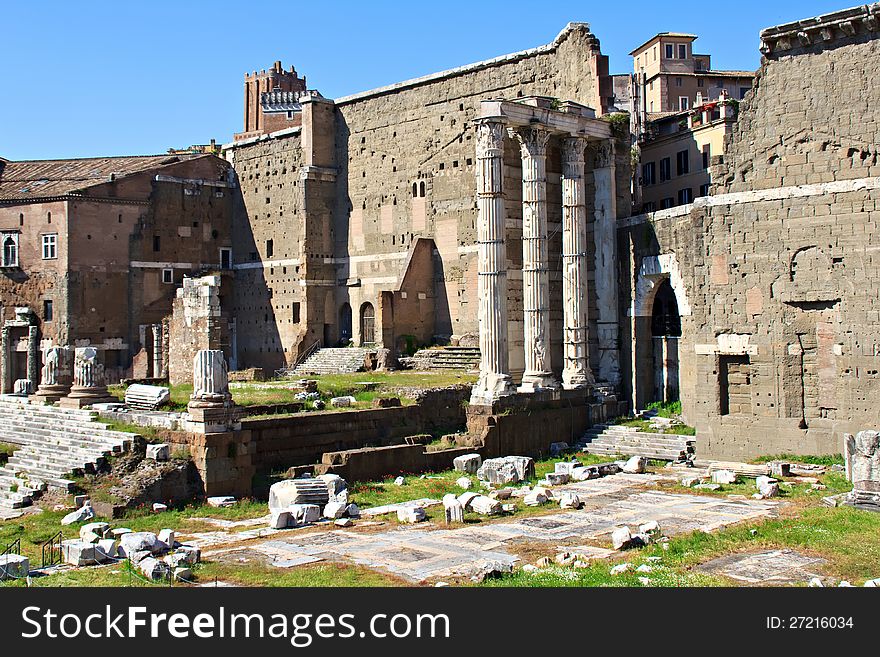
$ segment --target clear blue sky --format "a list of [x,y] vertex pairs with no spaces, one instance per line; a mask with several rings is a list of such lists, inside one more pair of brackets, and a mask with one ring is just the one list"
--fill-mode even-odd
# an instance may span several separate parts
[[144,2],[6,0],[0,8],[2,43],[0,59],[0,155],[12,160],[156,153],[212,139],[227,143],[233,132],[242,130],[243,72],[268,67],[277,59],[307,76],[308,85],[333,98],[550,42],[568,21],[589,22],[610,60],[611,72],[631,71],[630,51],[659,30],[698,33],[697,51],[711,53],[714,68],[753,69],[759,65],[758,34],[762,28],[851,6],[853,0],[712,0],[667,2],[569,0],[408,2],[324,0],[302,1],[153,0]]

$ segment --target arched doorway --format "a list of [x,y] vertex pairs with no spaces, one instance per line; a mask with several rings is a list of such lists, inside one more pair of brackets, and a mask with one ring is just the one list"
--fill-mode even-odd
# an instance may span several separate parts
[[344,302],[339,311],[339,342],[346,345],[352,338],[352,309],[348,302]]
[[361,305],[360,314],[360,326],[361,344],[370,344],[375,343],[375,311],[374,307],[371,303],[367,302]]
[[670,402],[679,400],[679,342],[681,335],[681,319],[675,293],[667,277],[659,285],[653,301],[651,320],[651,329],[653,353],[654,387],[653,401]]

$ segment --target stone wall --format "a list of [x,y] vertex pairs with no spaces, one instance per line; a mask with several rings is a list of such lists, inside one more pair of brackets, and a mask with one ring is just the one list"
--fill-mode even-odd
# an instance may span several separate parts
[[650,320],[654,293],[664,277],[671,281],[681,313],[680,374],[685,418],[697,427],[699,455],[743,458],[771,453],[835,453],[840,451],[841,434],[880,423],[880,340],[878,336],[880,268],[873,246],[880,219],[880,166],[877,161],[880,138],[880,90],[872,81],[880,46],[874,29],[878,7],[852,9],[858,15],[850,21],[845,13],[762,32],[766,55],[753,88],[740,107],[740,118],[726,142],[724,159],[713,169],[714,194],[691,205],[620,221],[620,248],[624,269],[622,310],[631,318],[626,328],[633,374],[628,386],[639,408],[652,399],[645,385],[650,354]]
[[[327,346],[352,339],[357,345],[364,341],[361,317],[370,311],[376,316],[373,342],[392,348],[403,334],[444,341],[477,332],[475,161],[474,123],[482,100],[540,95],[576,101],[604,112],[612,95],[606,57],[601,54],[598,41],[585,24],[570,24],[548,45],[329,102],[317,98],[303,104],[302,127],[227,145],[226,157],[233,162],[241,184],[243,202],[236,219],[236,270],[240,366],[275,368],[291,363],[317,340]],[[509,139],[507,182],[511,271],[519,275],[521,244],[521,182],[519,151]],[[551,233],[559,232],[561,217],[559,146],[554,146],[549,176]],[[420,237],[433,241],[433,261],[419,266],[416,298],[412,299],[410,263]],[[560,296],[561,264],[554,259],[553,283],[557,303]],[[618,206],[628,209],[628,184],[617,186],[627,199]],[[628,181],[628,148],[620,153],[627,168],[621,180]],[[550,248],[559,251],[561,244],[557,234]],[[512,284],[511,300],[522,296]],[[590,201],[586,216],[594,217]]]

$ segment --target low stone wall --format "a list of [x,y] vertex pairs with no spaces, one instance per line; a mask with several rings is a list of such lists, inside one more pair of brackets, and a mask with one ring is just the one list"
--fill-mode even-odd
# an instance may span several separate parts
[[374,448],[367,448],[325,453],[322,462],[316,469],[316,474],[336,474],[351,482],[381,480],[389,476],[447,470],[453,468],[453,459],[458,456],[473,452],[471,448],[460,448],[437,451],[427,451],[423,445],[402,444],[393,446]]
[[573,444],[579,440],[589,427],[626,412],[626,404],[615,400],[597,400],[591,392],[579,390],[564,390],[556,392],[517,394],[505,397],[491,405],[473,405],[468,408],[467,416],[468,436],[465,441],[485,458],[518,455],[538,457],[549,453],[549,445],[558,441]]

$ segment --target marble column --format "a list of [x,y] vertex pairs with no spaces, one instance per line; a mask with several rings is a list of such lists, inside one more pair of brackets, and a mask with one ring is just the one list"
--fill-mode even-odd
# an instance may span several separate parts
[[190,408],[195,407],[218,407],[228,406],[231,400],[228,384],[228,376],[227,367],[222,350],[199,350],[196,354],[193,361],[193,391],[189,404]]
[[32,325],[28,327],[27,375],[27,377],[31,384],[31,391],[35,390],[39,381],[40,363],[39,331],[37,326]]
[[550,354],[549,288],[546,183],[546,152],[550,134],[547,130],[537,127],[511,129],[511,134],[519,140],[522,160],[523,218],[522,224],[524,341],[525,369],[519,391],[532,392],[542,388],[556,388],[558,384],[553,377]]
[[617,288],[618,281],[616,243],[616,195],[613,141],[608,140],[598,143],[594,151],[593,171],[595,196],[594,203],[595,279],[595,294],[597,306],[597,333],[599,352],[598,379],[618,386],[621,380],[620,367]]
[[119,401],[108,393],[105,382],[104,369],[98,350],[93,347],[76,348],[73,369],[73,384],[67,397],[60,400],[60,406],[67,408],[79,408],[97,403],[114,403]]
[[162,378],[163,374],[163,347],[162,324],[152,324],[153,356],[152,378]]
[[502,185],[504,124],[502,119],[480,119],[476,127],[477,191],[478,216],[477,223],[478,265],[478,312],[481,358],[479,379],[472,391],[471,404],[490,403],[515,391],[509,372],[507,297],[506,217]]
[[562,140],[562,256],[564,335],[564,366],[562,374],[563,388],[570,389],[584,387],[594,383],[589,361],[588,326],[588,276],[584,174],[584,151],[588,141],[580,137],[573,137]]
[[53,346],[46,349],[44,355],[40,383],[35,395],[36,399],[52,403],[59,400],[70,392],[72,383],[71,358],[71,353],[68,347]]

